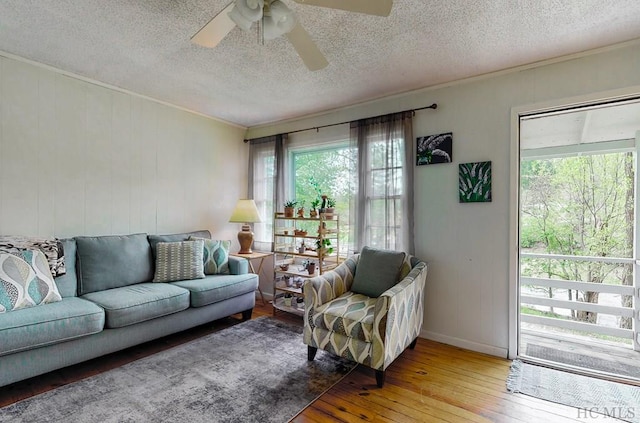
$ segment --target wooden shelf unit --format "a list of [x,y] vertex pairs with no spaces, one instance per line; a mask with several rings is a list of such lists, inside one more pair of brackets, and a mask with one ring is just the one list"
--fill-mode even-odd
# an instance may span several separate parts
[[[303,297],[302,289],[295,286],[300,285],[304,280],[321,274],[336,267],[342,261],[338,253],[339,249],[339,216],[335,214],[328,216],[322,213],[317,218],[305,217],[286,217],[280,213],[275,213],[273,223],[273,239],[274,269],[273,302],[274,314],[279,310],[301,315],[305,311],[296,306],[297,298]],[[334,252],[330,255],[318,254],[316,243],[319,239],[321,246],[324,239],[329,239]],[[310,275],[302,266],[301,261],[313,261],[316,265],[315,273]],[[286,306],[283,299],[286,293],[293,294],[292,306]],[[293,286],[287,286],[286,280],[293,277]],[[290,265],[287,270],[283,270],[280,266],[286,264]],[[301,243],[305,245],[305,251],[300,250]]]

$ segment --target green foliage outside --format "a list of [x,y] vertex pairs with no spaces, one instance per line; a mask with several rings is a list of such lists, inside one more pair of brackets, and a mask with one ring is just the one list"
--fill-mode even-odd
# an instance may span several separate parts
[[[355,153],[346,146],[295,152],[292,156],[293,175],[295,175],[294,188],[296,201],[300,202],[304,201],[306,209],[304,216],[308,216],[311,204],[319,199],[322,195],[326,195],[331,199],[335,200],[335,211],[340,217],[340,248],[342,252],[346,252],[348,236],[348,218],[350,198],[355,189],[354,185],[350,178],[356,162]],[[308,229],[315,232],[317,228]]]
[[[632,257],[634,208],[633,190],[634,176],[634,158],[632,153],[614,153],[608,154],[526,161],[521,162],[521,198],[520,243],[522,251],[563,255],[605,257]],[[632,285],[632,270],[630,265],[550,259],[522,259],[520,273],[524,276],[614,284]],[[548,288],[538,288],[546,291],[547,297],[553,297],[562,291],[564,299],[598,303],[598,293],[573,290],[552,291]],[[595,324],[598,314],[593,312],[572,311],[572,318]],[[621,305],[631,307],[631,297],[622,296]],[[621,327],[631,328],[631,322],[627,319],[621,319]]]

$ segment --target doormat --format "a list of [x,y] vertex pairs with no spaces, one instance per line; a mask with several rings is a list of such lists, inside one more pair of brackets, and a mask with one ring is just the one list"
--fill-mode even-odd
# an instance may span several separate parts
[[638,353],[638,365],[634,366],[621,362],[610,360],[605,360],[588,356],[583,354],[573,353],[535,344],[527,344],[526,351],[527,356],[533,357],[564,364],[625,376],[640,377],[640,353]]
[[608,381],[525,363],[519,360],[513,360],[507,380],[507,390],[514,393],[520,393],[553,402],[570,406],[577,408],[576,417],[595,418],[599,415],[604,415],[617,418],[621,420],[633,423],[640,423],[640,387]]
[[302,327],[265,317],[245,322],[74,383],[63,386],[0,409],[0,421],[16,422],[190,422],[272,422],[283,423],[288,421],[355,368],[356,364],[319,350],[315,361],[307,361],[307,346],[302,343]]

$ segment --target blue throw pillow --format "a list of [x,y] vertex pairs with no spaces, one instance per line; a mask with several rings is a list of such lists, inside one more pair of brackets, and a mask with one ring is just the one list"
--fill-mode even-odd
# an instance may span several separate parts
[[11,253],[0,252],[0,313],[43,304],[61,301],[61,297],[50,270],[47,258],[41,250],[23,250]]
[[229,252],[231,244],[231,240],[214,240],[206,238],[200,238],[191,236],[188,240],[203,240],[204,242],[203,258],[205,275],[226,274],[230,272],[228,261],[229,261]]
[[360,255],[355,274],[351,290],[353,292],[375,298],[379,297],[381,294],[398,283],[401,268],[405,259],[405,253],[401,252],[364,247]]

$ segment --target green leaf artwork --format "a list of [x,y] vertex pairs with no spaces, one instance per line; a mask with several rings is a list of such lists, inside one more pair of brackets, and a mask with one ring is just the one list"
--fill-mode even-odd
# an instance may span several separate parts
[[491,160],[486,162],[464,163],[459,165],[459,203],[482,202],[492,202],[491,185]]

